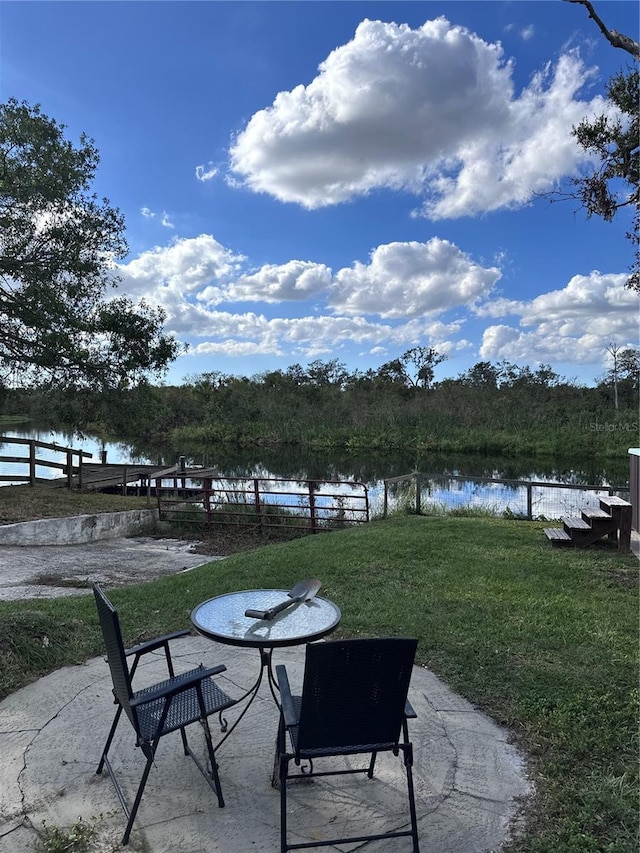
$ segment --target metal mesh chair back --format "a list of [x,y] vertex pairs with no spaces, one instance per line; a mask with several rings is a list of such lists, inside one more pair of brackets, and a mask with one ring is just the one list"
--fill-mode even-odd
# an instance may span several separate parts
[[104,595],[98,585],[94,583],[93,590],[107,654],[107,659],[112,679],[114,696],[125,711],[135,728],[138,728],[129,703],[133,694],[117,612],[111,603]]
[[367,750],[366,746],[398,743],[417,644],[417,640],[412,638],[371,639],[336,641],[307,645],[306,660],[298,730],[295,735],[296,750],[298,754],[306,752]]

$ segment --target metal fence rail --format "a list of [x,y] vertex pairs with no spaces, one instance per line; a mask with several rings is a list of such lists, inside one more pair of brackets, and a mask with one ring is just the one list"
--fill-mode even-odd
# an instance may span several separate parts
[[[204,476],[201,471],[196,481],[193,470],[185,478],[174,474],[154,480],[160,520],[178,523],[192,523],[210,527],[218,525],[249,528],[262,532],[272,528],[315,533],[347,527],[369,521],[369,503],[367,486],[361,482],[325,480],[309,480],[299,481],[281,478],[241,477],[229,478]],[[167,479],[171,481],[169,485],[164,485]]]
[[549,520],[558,519],[565,515],[578,514],[582,507],[598,507],[598,497],[604,495],[615,495],[628,500],[630,491],[626,486],[590,485],[480,477],[472,477],[468,475],[448,475],[413,472],[409,474],[384,480],[384,494],[383,517],[399,505],[408,506],[419,515],[459,509],[483,510],[498,515],[508,515],[530,520]]

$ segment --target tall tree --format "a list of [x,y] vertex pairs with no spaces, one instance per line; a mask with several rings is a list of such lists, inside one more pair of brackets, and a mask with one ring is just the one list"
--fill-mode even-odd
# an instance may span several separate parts
[[105,199],[100,200],[90,191],[100,157],[93,141],[83,134],[77,146],[64,137],[65,126],[43,114],[39,106],[11,99],[0,105],[0,382],[11,376],[21,385],[52,383],[69,388],[91,388],[120,387],[135,383],[147,375],[161,375],[179,351],[175,339],[163,334],[164,313],[142,302],[135,306],[127,297],[110,292],[118,285],[115,262],[127,254],[123,216]]
[[[607,83],[607,98],[616,109],[617,117],[602,115],[590,120],[586,119],[573,129],[573,134],[583,149],[597,156],[599,164],[586,175],[573,181],[577,189],[576,195],[589,216],[596,215],[610,222],[622,208],[633,209],[632,223],[626,235],[634,247],[634,259],[626,286],[640,292],[640,133],[638,113],[639,79],[637,64],[625,72],[619,72]],[[567,0],[585,7],[605,38],[613,47],[622,49],[637,60],[640,56],[640,44],[630,37],[607,27],[588,0]]]

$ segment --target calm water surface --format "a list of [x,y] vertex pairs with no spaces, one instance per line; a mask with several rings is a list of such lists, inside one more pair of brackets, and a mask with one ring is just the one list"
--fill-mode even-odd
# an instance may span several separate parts
[[[624,487],[628,486],[629,466],[628,457],[599,466],[595,460],[520,459],[465,455],[449,456],[400,452],[383,455],[364,453],[313,453],[306,450],[274,448],[187,447],[176,450],[166,446],[138,446],[116,442],[104,442],[94,436],[80,437],[50,430],[18,426],[3,432],[7,436],[37,440],[91,453],[94,461],[100,461],[102,452],[107,451],[107,461],[113,463],[146,463],[167,466],[174,464],[180,455],[186,455],[187,465],[201,465],[217,468],[221,477],[275,477],[296,480],[346,480],[364,483],[368,488],[371,507],[375,512],[382,503],[385,479],[419,471],[434,476],[423,491],[423,503],[446,506],[481,506],[501,512],[507,508],[515,514],[525,512],[527,503],[526,489],[487,481],[495,478],[569,484]],[[576,503],[593,503],[596,496],[587,492],[568,490],[554,490],[554,506],[550,505],[547,491],[536,487],[532,494],[534,515],[557,517],[572,511]],[[0,462],[0,474],[27,474],[27,465]],[[0,455],[24,455],[25,449],[6,444],[0,446]],[[38,477],[60,477],[60,470],[38,467]],[[63,461],[63,457],[51,450],[39,450],[39,458]],[[452,480],[451,475],[485,480]]]

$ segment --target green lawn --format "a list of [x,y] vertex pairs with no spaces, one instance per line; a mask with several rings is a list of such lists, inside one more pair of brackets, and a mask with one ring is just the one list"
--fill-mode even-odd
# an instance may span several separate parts
[[[316,575],[323,581],[322,594],[338,603],[343,613],[340,635],[413,635],[419,637],[418,660],[439,674],[452,687],[510,729],[528,756],[539,795],[529,807],[526,834],[507,849],[516,853],[636,853],[638,824],[638,560],[607,549],[553,549],[544,538],[541,524],[483,518],[430,518],[399,516],[359,528],[273,545],[228,557],[223,561],[149,584],[111,591],[128,643],[189,624],[189,612],[200,601],[223,592],[252,587],[290,586],[300,578]],[[51,670],[103,652],[92,598],[88,597],[0,604],[0,696]]]

